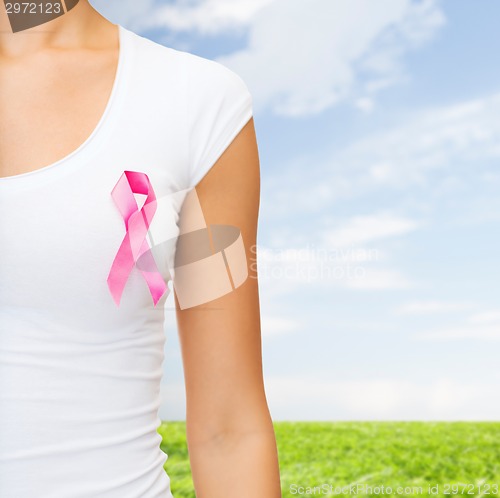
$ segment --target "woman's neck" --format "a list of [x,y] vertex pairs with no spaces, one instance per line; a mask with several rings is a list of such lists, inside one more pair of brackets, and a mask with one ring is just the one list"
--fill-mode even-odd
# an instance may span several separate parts
[[[28,29],[13,32],[4,1],[0,0],[0,58],[19,58],[48,48],[61,49],[81,47],[88,47],[95,38],[97,46],[103,43],[101,33],[112,24],[104,18],[89,4],[88,0],[80,0],[74,8],[58,17]],[[37,13],[24,13],[20,15],[30,16],[37,15]],[[36,3],[37,8],[50,2]]]

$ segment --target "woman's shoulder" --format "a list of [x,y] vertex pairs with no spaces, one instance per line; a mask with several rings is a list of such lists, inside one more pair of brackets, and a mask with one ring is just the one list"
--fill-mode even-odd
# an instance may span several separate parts
[[176,75],[187,78],[192,87],[208,88],[216,86],[239,88],[241,91],[248,92],[247,86],[238,74],[226,66],[214,60],[206,58],[188,51],[164,45],[124,28],[137,54],[137,58],[143,65],[156,72],[171,76]]

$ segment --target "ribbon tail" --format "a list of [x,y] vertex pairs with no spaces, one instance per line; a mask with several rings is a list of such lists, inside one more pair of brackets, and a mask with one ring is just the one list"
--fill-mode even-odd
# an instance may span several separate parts
[[124,238],[120,247],[116,255],[107,279],[108,287],[116,304],[119,305],[123,291],[133,267],[134,267],[135,263],[130,244],[128,232]]
[[145,239],[141,247],[141,248],[141,267],[146,268],[140,270],[143,276],[146,281],[153,299],[154,304],[155,306],[167,291],[167,296],[170,291],[164,279],[159,271],[151,251]]

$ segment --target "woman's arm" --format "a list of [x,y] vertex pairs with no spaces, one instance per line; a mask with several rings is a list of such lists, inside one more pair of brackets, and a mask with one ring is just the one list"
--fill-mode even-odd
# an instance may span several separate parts
[[187,441],[195,490],[198,498],[281,498],[277,450],[274,431],[264,390],[262,364],[259,302],[257,272],[252,264],[255,252],[260,192],[259,158],[253,119],[251,119],[197,186],[196,191],[207,224],[226,224],[240,228],[245,246],[249,276],[241,286],[228,294],[204,304],[181,310],[176,296],[176,313],[184,367],[187,404]]

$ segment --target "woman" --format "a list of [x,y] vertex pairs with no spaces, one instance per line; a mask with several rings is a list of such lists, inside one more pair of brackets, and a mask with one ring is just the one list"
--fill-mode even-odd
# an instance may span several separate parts
[[159,45],[105,19],[85,0],[81,0],[57,17],[45,12],[16,14],[0,6],[0,240],[1,248],[0,279],[0,496],[8,498],[140,498],[171,498],[170,480],[163,467],[168,456],[160,450],[158,407],[164,344],[164,307],[171,270],[191,268],[182,285],[182,298],[175,292],[176,313],[183,357],[187,403],[187,439],[195,489],[198,498],[276,498],[280,496],[278,462],[274,432],[263,387],[257,274],[249,263],[247,278],[235,286],[238,244],[232,244],[233,252],[217,249],[232,278],[232,291],[214,289],[196,258],[176,253],[177,267],[171,268],[175,249],[158,258],[155,248],[171,247],[157,242],[202,228],[185,209],[189,198],[191,206],[201,206],[205,225],[227,225],[239,228],[242,254],[250,260],[255,245],[259,202],[259,161],[249,93],[241,78],[217,62]]

